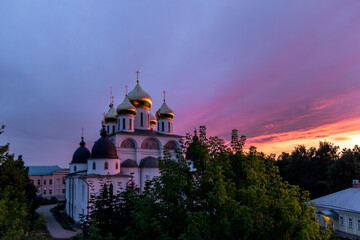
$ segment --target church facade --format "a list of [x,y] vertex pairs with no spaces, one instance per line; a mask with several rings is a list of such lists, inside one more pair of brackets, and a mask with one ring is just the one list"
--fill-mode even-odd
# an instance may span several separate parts
[[174,113],[168,106],[165,100],[165,96],[162,104],[156,112],[155,117],[151,114],[152,100],[149,94],[142,89],[137,78],[137,83],[134,89],[127,94],[115,110],[113,103],[112,96],[110,103],[108,112],[104,115],[104,119],[100,133],[100,137],[93,145],[91,152],[85,146],[84,137],[81,138],[80,147],[74,152],[72,160],[70,164],[70,172],[66,178],[66,211],[68,215],[78,222],[81,214],[87,215],[90,196],[97,194],[105,183],[108,185],[112,184],[115,193],[124,189],[127,183],[132,179],[139,188],[143,189],[146,181],[151,179],[159,174],[158,159],[163,156],[163,150],[165,146],[173,156],[175,153],[175,149],[180,147],[179,142],[181,136],[173,134],[173,123]]

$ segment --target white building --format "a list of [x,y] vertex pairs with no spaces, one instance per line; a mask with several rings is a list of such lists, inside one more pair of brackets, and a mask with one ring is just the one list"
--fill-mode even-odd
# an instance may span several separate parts
[[174,113],[167,105],[165,101],[165,95],[162,105],[156,112],[156,119],[151,113],[152,100],[148,93],[143,90],[139,84],[138,79],[136,86],[130,93],[126,95],[123,101],[115,110],[111,98],[110,109],[104,117],[104,123],[100,134],[101,136],[95,143],[92,148],[91,152],[86,148],[83,136],[79,147],[74,153],[73,158],[70,164],[70,172],[66,179],[66,213],[76,221],[80,221],[79,214],[87,214],[90,195],[98,193],[104,183],[108,185],[112,184],[115,192],[124,188],[127,182],[133,177],[136,184],[143,190],[145,181],[159,175],[158,162],[158,158],[163,156],[163,149],[165,146],[169,149],[171,154],[175,154],[175,149],[179,147],[179,142],[181,136],[173,134],[173,121]]
[[353,187],[340,191],[315,199],[310,201],[315,204],[316,210],[315,214],[320,223],[322,227],[331,228],[344,237],[357,239],[360,235],[360,185],[358,180],[353,180]]

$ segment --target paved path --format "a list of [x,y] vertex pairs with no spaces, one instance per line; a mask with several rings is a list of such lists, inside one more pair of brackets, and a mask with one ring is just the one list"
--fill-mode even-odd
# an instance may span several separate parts
[[48,205],[40,206],[36,211],[40,213],[44,213],[45,217],[46,225],[50,234],[53,238],[71,238],[75,236],[77,232],[75,231],[71,231],[63,229],[61,225],[55,219],[50,211],[50,209],[56,206],[56,204],[52,204],[54,205]]

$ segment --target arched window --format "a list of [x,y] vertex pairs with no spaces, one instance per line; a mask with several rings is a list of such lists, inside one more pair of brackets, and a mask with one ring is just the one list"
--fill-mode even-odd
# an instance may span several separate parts
[[107,131],[109,134],[109,126],[107,126]]
[[93,162],[92,167],[93,170],[97,169],[96,168],[96,164],[97,163]]
[[150,114],[148,114],[147,117],[147,127],[149,127],[150,121]]
[[115,169],[118,169],[118,162],[116,162]]
[[112,132],[114,135],[115,131],[115,125],[113,125]]
[[122,128],[123,129],[125,129],[125,118],[123,118],[123,119],[122,123],[123,121]]
[[74,171],[77,171],[77,168],[75,164],[74,169]]
[[120,119],[118,119],[118,130],[120,130]]
[[162,122],[162,131],[164,131],[164,122]]
[[141,114],[141,126],[143,126],[143,113],[141,112],[140,116]]
[[105,162],[104,165],[104,169],[108,169],[108,162]]
[[141,148],[146,149],[159,149],[159,145],[158,144],[154,139],[150,138],[149,138],[147,139],[146,139],[142,142],[141,147]]
[[170,130],[170,122],[168,122],[168,132],[172,132]]
[[160,131],[160,125],[158,121],[157,126],[157,130]]
[[166,143],[165,146],[167,149],[171,150],[175,150],[177,147],[177,145],[175,141],[170,141]]
[[122,148],[135,148],[135,142],[134,144],[133,140],[129,139],[127,139],[123,141],[120,146]]
[[129,119],[129,130],[132,130],[132,119]]

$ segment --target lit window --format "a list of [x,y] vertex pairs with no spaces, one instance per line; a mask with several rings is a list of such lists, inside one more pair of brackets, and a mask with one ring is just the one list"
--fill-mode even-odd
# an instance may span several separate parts
[[93,162],[92,167],[93,170],[97,169],[96,168],[96,164],[97,163]]
[[344,219],[341,215],[339,218],[339,223],[340,225],[344,225]]
[[104,169],[108,169],[108,162],[105,162],[104,165]]
[[352,218],[348,218],[348,227],[351,228],[352,228]]

